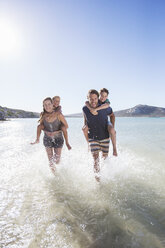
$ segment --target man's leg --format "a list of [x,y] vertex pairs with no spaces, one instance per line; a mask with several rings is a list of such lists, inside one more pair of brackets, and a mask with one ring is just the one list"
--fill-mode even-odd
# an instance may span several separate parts
[[116,132],[114,128],[110,125],[108,125],[108,131],[111,138],[113,149],[113,155],[116,156],[117,156],[116,140]]
[[95,177],[97,181],[100,181],[100,178],[98,174],[100,171],[99,158],[100,146],[99,141],[95,140],[89,139],[89,145],[94,161],[94,169]]
[[102,153],[102,156],[104,160],[108,157],[108,154],[106,153]]
[[100,140],[99,144],[100,142],[100,145],[103,159],[106,159],[108,156],[109,150],[109,146],[110,142],[109,138],[107,138],[103,140]]
[[99,160],[99,152],[96,152],[92,153],[92,154],[94,161],[94,172],[97,173],[100,171]]
[[96,152],[92,153],[92,154],[94,161],[94,168],[95,178],[99,183],[100,179],[100,178],[98,174],[100,172],[99,159],[99,152]]

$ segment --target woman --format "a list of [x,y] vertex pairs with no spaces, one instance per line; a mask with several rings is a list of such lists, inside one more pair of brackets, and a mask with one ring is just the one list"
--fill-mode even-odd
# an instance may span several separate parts
[[[60,162],[61,154],[62,149],[64,141],[62,134],[61,127],[61,122],[68,129],[68,125],[63,115],[59,112],[55,112],[52,100],[49,96],[48,98],[44,99],[43,104],[43,111],[42,115],[40,119],[40,126],[41,124],[43,131],[44,129],[44,135],[43,142],[44,146],[45,146],[49,161],[49,164],[53,172],[55,171],[55,164],[57,164]],[[35,142],[31,143],[32,144],[40,143],[39,142],[40,133],[37,133],[37,137]]]

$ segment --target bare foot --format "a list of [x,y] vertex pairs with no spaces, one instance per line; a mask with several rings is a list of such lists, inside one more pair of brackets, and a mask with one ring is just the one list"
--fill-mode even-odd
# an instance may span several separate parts
[[53,174],[55,174],[56,168],[54,167],[50,167],[51,170]]
[[66,145],[68,149],[69,150],[73,149],[72,148],[69,143],[66,143]]
[[51,170],[52,173],[55,174],[56,168],[54,164],[55,163],[50,163],[49,166]]
[[117,149],[113,149],[113,156],[118,156],[117,151]]
[[100,175],[97,174],[99,173],[95,173],[95,178],[97,182],[100,182]]

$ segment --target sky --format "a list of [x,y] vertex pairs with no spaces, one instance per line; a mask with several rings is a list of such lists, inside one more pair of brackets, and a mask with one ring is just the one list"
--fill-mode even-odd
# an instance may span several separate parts
[[41,112],[43,99],[49,96],[52,97],[58,94],[61,98],[61,103],[64,114],[80,113],[86,100],[87,94],[90,89],[94,89],[99,90],[104,87],[110,91],[109,98],[114,111],[121,110],[133,107],[139,104],[144,104],[161,107],[165,107],[165,19],[165,1],[161,0],[60,0],[0,0],[0,106],[30,111]]

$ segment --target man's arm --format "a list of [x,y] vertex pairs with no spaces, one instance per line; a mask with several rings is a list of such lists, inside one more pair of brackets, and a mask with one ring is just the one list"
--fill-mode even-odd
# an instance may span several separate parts
[[84,123],[84,125],[82,129],[83,132],[86,140],[88,144],[88,129],[86,117],[83,111]]
[[110,120],[112,124],[114,128],[115,126],[115,116],[113,112],[109,115],[110,119]]
[[83,111],[84,122],[84,126],[87,125],[87,121],[84,113]]

